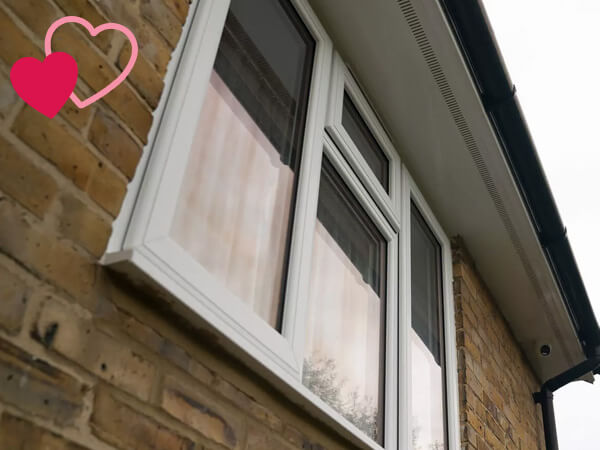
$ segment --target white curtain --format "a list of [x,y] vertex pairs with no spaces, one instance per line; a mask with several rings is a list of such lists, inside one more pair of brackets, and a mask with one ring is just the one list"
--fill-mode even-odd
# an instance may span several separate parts
[[197,261],[239,298],[251,306],[257,314],[275,327],[281,291],[282,275],[294,177],[292,170],[281,162],[279,154],[217,74],[213,71],[198,125],[177,205],[176,215],[171,233],[173,238]]
[[381,300],[322,224],[317,220],[313,251],[306,346],[305,353],[315,361],[333,359],[343,398],[348,399],[355,392],[361,402],[368,401],[370,407],[376,408],[379,394],[379,366],[382,349],[380,347],[381,316],[380,312]]

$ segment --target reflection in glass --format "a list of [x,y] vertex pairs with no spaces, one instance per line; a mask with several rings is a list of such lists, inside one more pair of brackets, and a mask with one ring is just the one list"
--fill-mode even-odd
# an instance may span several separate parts
[[383,435],[383,370],[385,358],[384,337],[385,328],[386,268],[387,243],[376,227],[328,161],[324,159],[321,177],[316,228],[313,247],[308,320],[303,377],[304,384],[331,406],[374,440],[381,442]]
[[270,0],[233,0],[229,12],[187,164],[171,234],[185,250],[232,293],[252,307],[257,314],[274,327],[279,328],[282,310],[281,300],[285,286],[285,277],[298,170],[303,139],[309,88],[315,42],[288,1]]
[[347,93],[345,91],[344,96],[342,116],[342,125],[351,138],[354,143],[385,190],[389,193],[389,161],[356,107]]
[[411,362],[412,430],[413,450],[441,450],[446,449],[444,371],[441,276],[441,247],[414,204],[413,203],[411,215],[411,301],[412,319],[411,342]]

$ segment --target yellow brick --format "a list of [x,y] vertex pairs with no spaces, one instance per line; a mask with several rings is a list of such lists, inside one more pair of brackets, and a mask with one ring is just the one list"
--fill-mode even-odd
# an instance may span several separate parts
[[24,281],[0,265],[0,328],[9,334],[17,334],[21,328],[28,297],[28,289]]
[[20,101],[18,96],[15,91],[8,77],[4,73],[0,72],[0,119],[5,119],[15,106]]
[[59,11],[46,0],[4,0],[5,4],[10,7],[29,29],[33,31],[39,38],[44,38],[47,30],[53,22],[62,16]]
[[97,213],[93,212],[91,208],[85,203],[71,194],[64,194],[60,201],[62,208],[59,218],[59,232],[64,236],[80,244],[94,256],[99,257],[103,254],[109,239],[111,232],[111,225]]
[[[111,21],[101,14],[95,6],[88,0],[55,0],[59,7],[66,13],[66,15],[82,17],[95,27]],[[112,47],[112,40],[114,39],[116,32],[107,31],[101,33],[94,37],[89,36],[89,34],[86,29],[81,28],[81,30],[91,42],[99,48],[105,53],[108,53]]]
[[154,66],[162,77],[164,76],[169,61],[171,57],[172,49],[154,28],[142,18],[136,2],[119,0],[97,0],[98,7],[112,20],[129,28],[136,37],[139,44],[140,51]]
[[181,20],[177,18],[170,8],[166,6],[162,0],[141,0],[140,11],[143,17],[159,31],[161,35],[165,38],[172,48],[176,46],[181,34],[182,26]]
[[163,0],[166,5],[171,9],[182,23],[186,20],[189,10],[190,0]]
[[126,403],[118,399],[105,387],[100,387],[95,394],[94,412],[90,420],[93,433],[103,440],[123,449],[150,450],[193,450],[197,448],[192,441],[171,430],[154,419],[141,413]]
[[64,290],[80,301],[87,300],[93,286],[95,268],[92,262],[74,249],[70,243],[59,240],[50,232],[44,229],[23,212],[6,197],[0,194],[0,250],[18,261],[36,275],[46,280],[55,286]]
[[0,136],[0,189],[12,197],[40,218],[46,213],[57,193],[57,185],[54,179],[43,170],[34,164],[10,143]]
[[[22,411],[51,420],[58,424],[63,425],[71,424],[81,414],[83,401],[83,388],[82,384],[69,375],[52,366],[40,358],[35,357],[0,339],[0,400],[10,404]],[[5,444],[4,439],[1,444]]]
[[110,117],[101,111],[98,111],[93,119],[89,133],[89,140],[126,176],[131,179],[134,174],[142,153],[140,146]]
[[148,400],[156,372],[155,366],[122,342],[96,329],[89,319],[84,318],[70,306],[50,297],[43,306],[36,324],[36,331],[41,340],[47,347],[78,364],[83,368],[105,380],[129,392],[142,400]]
[[17,117],[13,129],[14,133],[27,144],[55,165],[68,178],[74,182],[77,187],[84,189],[87,185],[91,175],[98,165],[98,158],[93,155],[86,146],[67,131],[65,126],[60,124],[56,119],[49,119],[31,108],[26,106]]
[[86,450],[86,449],[45,429],[41,428],[26,420],[11,415],[7,413],[3,413],[0,422],[0,438],[5,449],[19,449],[70,450]]
[[[132,71],[128,77],[129,82],[133,85],[138,92],[154,110],[157,106],[164,87],[164,81],[155,69],[149,62],[144,55],[140,54]],[[128,63],[131,52],[131,46],[124,46],[120,54],[118,63],[119,69],[124,69]]]
[[197,431],[207,438],[230,449],[242,449],[243,421],[232,411],[226,411],[221,402],[207,396],[199,386],[185,386],[173,377],[168,376],[163,385],[161,407],[171,415]]
[[95,171],[89,184],[88,191],[89,196],[99,205],[114,217],[118,214],[127,190],[127,185],[125,181],[119,177],[114,169],[110,168],[106,164],[99,163],[97,170]]
[[[119,72],[101,54],[90,47],[89,43],[80,36],[74,28],[65,26],[58,29],[53,38],[53,51],[65,51],[72,55],[77,62],[79,70],[79,76],[96,92],[104,88],[117,77]],[[141,140],[145,141],[152,122],[152,116],[150,111],[136,96],[127,83],[123,83],[102,99],[131,129]]]
[[29,38],[21,31],[10,17],[0,8],[0,30],[3,30],[0,34],[0,57],[10,68],[19,59],[26,57],[33,57],[39,60],[44,58],[43,52],[31,42]]

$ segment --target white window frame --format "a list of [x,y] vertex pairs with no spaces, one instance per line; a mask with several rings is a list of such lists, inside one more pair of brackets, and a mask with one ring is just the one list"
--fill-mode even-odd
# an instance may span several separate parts
[[[339,55],[335,53],[330,39],[306,0],[290,0],[316,42],[305,133],[300,166],[286,287],[282,331],[278,332],[260,318],[241,300],[234,297],[169,237],[171,226],[188,156],[231,0],[204,0],[193,3],[180,41],[174,53],[165,81],[165,91],[157,109],[146,149],[113,230],[110,242],[102,263],[123,271],[138,280],[156,287],[176,309],[209,330],[215,330],[230,343],[229,349],[279,387],[298,403],[357,445],[376,450],[410,448],[410,357],[409,338],[410,326],[410,198],[418,204],[443,247],[444,305],[449,450],[460,449],[457,378],[451,259],[449,242],[400,159],[397,151],[364,94]],[[388,241],[388,260],[387,275],[384,446],[377,444],[302,384],[305,336],[310,280],[310,270],[323,154],[327,158]],[[341,123],[344,91],[348,94],[389,160],[389,193],[383,188]]]
[[[398,266],[399,256],[398,247],[399,239],[397,230],[385,216],[379,206],[375,203],[362,182],[358,178],[345,159],[343,150],[334,143],[328,135],[324,134],[323,156],[327,158],[350,191],[354,196],[387,242],[387,260],[386,275],[387,279],[385,313],[385,359],[384,388],[385,394],[384,417],[384,443],[383,447],[371,439],[304,386],[302,386],[305,396],[327,413],[338,420],[355,435],[360,435],[363,442],[373,449],[397,449],[397,433],[388,430],[395,430],[398,410],[397,399],[398,372],[397,368],[398,328]],[[375,176],[370,174],[370,183],[379,183]],[[312,226],[314,236],[314,230],[316,223],[316,210]]]
[[411,203],[414,203],[442,248],[442,294],[444,333],[445,380],[446,396],[447,445],[449,450],[460,450],[460,423],[458,389],[458,380],[455,318],[451,243],[417,185],[412,178],[407,168],[403,165],[402,174],[402,210],[403,224],[401,262],[402,301],[400,316],[401,317],[399,350],[401,361],[407,369],[400,381],[400,421],[398,425],[400,437],[401,448],[412,449],[411,386],[411,356],[410,335],[412,327],[411,300]]
[[399,155],[368,100],[348,68],[337,51],[334,55],[333,67],[331,75],[330,106],[327,117],[327,125],[326,129],[336,144],[347,150],[345,155],[352,167],[362,180],[374,178],[372,170],[344,127],[342,123],[344,93],[347,93],[389,162],[389,194],[378,180],[374,183],[368,183],[369,192],[375,199],[391,221],[395,222],[399,220],[398,212],[400,204],[400,179],[401,163]]
[[304,328],[297,325],[303,314],[298,313],[298,298],[305,297],[310,260],[305,257],[305,250],[312,245],[312,230],[308,218],[316,213],[315,200],[317,193],[313,181],[318,176],[326,109],[332,53],[332,44],[305,0],[293,0],[292,3],[316,42],[315,54],[300,168],[288,269],[282,327],[281,334],[253,313],[250,307],[235,297],[170,237],[171,225],[175,215],[177,198],[184,176],[187,161],[230,3],[230,0],[205,0],[197,3],[167,101],[162,112],[160,130],[156,134],[145,170],[138,194],[121,246],[130,255],[109,255],[105,260],[106,265],[127,257],[188,307],[225,336],[260,361],[277,375],[301,379]]

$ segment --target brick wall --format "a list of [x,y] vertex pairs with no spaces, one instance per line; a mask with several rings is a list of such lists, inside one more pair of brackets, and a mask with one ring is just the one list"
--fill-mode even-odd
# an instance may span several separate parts
[[[105,249],[113,223],[138,163],[161,95],[166,68],[188,12],[189,0],[0,0],[0,450],[77,449],[235,449],[350,448],[344,440],[310,419],[233,360],[207,345],[206,340],[152,305],[145,294],[136,291],[96,264]],[[140,43],[140,57],[126,82],[98,103],[79,111],[70,101],[52,121],[25,105],[15,94],[9,81],[10,68],[17,59],[28,56],[42,59],[44,34],[54,20],[67,15],[79,15],[96,26],[113,20],[130,28]],[[75,91],[83,98],[106,85],[127,62],[132,48],[117,32],[104,32],[92,39],[81,27],[66,24],[54,34],[53,51],[65,50],[76,58],[81,75]]]
[[464,450],[483,449],[508,449],[531,450],[545,449],[541,410],[532,400],[532,393],[539,390],[540,385],[505,321],[476,271],[475,267],[460,238],[453,241],[454,287],[456,316],[461,424],[461,438]]
[[[0,0],[0,450],[159,449],[163,450],[240,449],[330,449],[353,448],[339,436],[302,413],[268,385],[223,352],[212,347],[208,339],[161,310],[146,293],[137,290],[97,264],[143,149],[160,96],[167,65],[189,9],[188,0]],[[459,261],[456,266],[464,441],[468,448],[536,448],[539,440],[539,421],[529,397],[536,382],[501,319],[468,266]],[[52,121],[32,110],[16,96],[7,78],[14,61],[27,55],[42,59],[43,38],[51,22],[65,15],[80,15],[95,25],[113,21],[131,28],[140,43],[140,57],[127,81],[102,101],[80,111],[70,101]],[[81,75],[75,92],[84,97],[106,85],[127,62],[131,49],[120,34],[107,31],[92,40],[80,27],[67,24],[56,33],[52,48],[67,51],[77,59]]]

